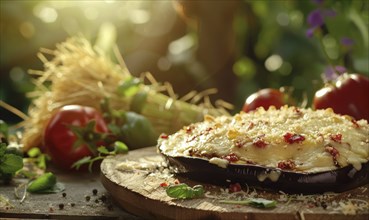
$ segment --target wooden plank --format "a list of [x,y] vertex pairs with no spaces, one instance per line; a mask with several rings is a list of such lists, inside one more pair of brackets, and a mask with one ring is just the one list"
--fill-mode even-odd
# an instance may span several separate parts
[[[288,195],[281,192],[272,192],[244,187],[244,191],[239,193],[227,193],[225,188],[218,186],[210,185],[175,176],[170,172],[165,161],[161,156],[157,154],[155,148],[147,148],[133,151],[126,155],[121,155],[105,159],[101,166],[101,179],[102,183],[119,205],[130,212],[142,217],[152,219],[253,219],[260,219],[264,220],[273,219],[311,219],[315,220],[326,219],[338,220],[343,219],[369,219],[369,206],[364,206],[357,210],[351,215],[345,215],[341,206],[350,202],[361,204],[365,204],[369,199],[369,194],[368,185],[343,193],[329,193],[322,195]],[[174,183],[179,180],[186,183],[191,186],[199,184],[203,184],[207,192],[205,197],[191,200],[179,200],[173,199],[167,196],[164,188],[160,186],[162,182],[169,183]],[[259,209],[248,206],[232,205],[221,203],[219,199],[231,197],[234,199],[253,197],[261,197],[267,199],[273,199],[278,201],[277,207],[273,209]]]
[[[43,218],[62,219],[114,219],[118,218],[131,219],[140,219],[135,216],[128,213],[120,208],[112,199],[110,195],[102,185],[99,177],[100,173],[67,173],[56,170],[52,170],[57,175],[57,180],[65,185],[65,191],[66,195],[64,198],[62,192],[53,194],[28,194],[23,203],[20,203],[20,199],[15,198],[14,188],[25,181],[24,179],[15,179],[11,185],[0,185],[0,196],[8,201],[0,201],[0,218],[43,219]],[[96,195],[91,191],[94,189],[98,190]],[[87,201],[86,196],[91,198]],[[61,203],[63,208],[58,207]]]

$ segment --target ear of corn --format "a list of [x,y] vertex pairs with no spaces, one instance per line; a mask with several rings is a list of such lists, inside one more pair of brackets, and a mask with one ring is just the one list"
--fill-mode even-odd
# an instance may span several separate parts
[[[30,70],[30,74],[35,75],[34,83],[36,87],[34,91],[28,94],[33,100],[28,113],[29,118],[24,121],[23,143],[25,150],[42,144],[43,132],[49,119],[56,110],[65,105],[76,104],[90,106],[100,110],[100,103],[104,98],[108,98],[112,109],[131,111],[135,111],[149,119],[157,133],[172,133],[188,124],[202,120],[204,115],[208,114],[213,116],[229,114],[226,107],[230,105],[223,102],[216,107],[211,104],[208,95],[215,92],[214,88],[199,93],[191,92],[182,99],[178,99],[169,83],[157,83],[150,73],[142,74],[141,78],[134,78],[129,72],[121,58],[117,57],[121,65],[115,63],[102,53],[92,47],[89,41],[81,37],[73,37],[57,45],[55,50],[41,49],[38,55],[44,65],[44,70]],[[152,83],[148,85],[141,83],[145,80]],[[45,57],[51,55],[51,60]],[[199,103],[200,99],[204,101]]]

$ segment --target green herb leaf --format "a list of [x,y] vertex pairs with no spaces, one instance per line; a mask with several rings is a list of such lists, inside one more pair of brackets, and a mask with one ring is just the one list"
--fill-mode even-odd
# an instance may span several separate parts
[[272,208],[276,207],[277,202],[273,200],[269,200],[261,198],[253,198],[251,199],[250,200],[250,205],[251,205],[258,208]]
[[204,195],[204,190],[203,186],[199,185],[197,185],[192,188],[186,184],[182,183],[183,184],[172,185],[167,187],[166,191],[167,195],[173,198],[180,199],[190,199],[194,198],[201,197]]
[[40,176],[31,182],[30,183],[27,188],[27,191],[33,193],[41,193],[51,189],[56,183],[56,177],[53,173],[49,172]]
[[121,131],[120,127],[115,124],[111,123],[109,123],[108,126],[109,129],[114,135],[119,136],[121,135]]
[[74,168],[79,169],[82,165],[90,163],[91,159],[91,156],[88,156],[84,157],[81,159],[75,162],[72,166],[72,168]]
[[0,165],[0,169],[1,173],[9,174],[13,174],[19,170],[22,169],[23,165],[23,158],[20,156],[13,154],[6,154],[1,158]]
[[119,154],[126,153],[129,151],[128,146],[122,142],[118,141],[117,140],[114,144],[114,150],[115,154]]
[[141,80],[133,77],[129,79],[124,81],[118,88],[118,93],[124,96],[128,97],[132,96],[137,93],[137,92],[139,88],[140,83],[141,85]]
[[42,154],[40,149],[36,147],[32,148],[26,153],[30,156],[28,157],[34,157],[32,158],[39,156],[41,154]]
[[4,156],[6,151],[7,147],[5,143],[0,143],[0,159]]
[[[6,139],[5,141],[6,143],[2,142],[0,144],[0,179],[5,183],[9,183],[16,172],[17,172],[23,168],[23,156],[21,152],[16,148],[7,146],[7,141]],[[3,137],[2,136],[1,141],[3,141]]]
[[47,162],[47,155],[43,154],[42,154],[38,156],[37,161],[37,166],[41,169],[45,170],[47,165],[46,160]]
[[113,153],[111,152],[104,146],[99,146],[101,147],[98,147],[97,151],[102,154],[106,154],[107,155]]
[[0,137],[5,137],[3,138],[8,139],[9,133],[9,129],[7,123],[6,123],[2,120],[0,120]]
[[241,200],[221,200],[218,202],[226,204],[245,205],[249,205],[258,208],[272,208],[276,207],[277,202],[273,200],[269,200],[261,198],[249,198],[251,199]]
[[46,163],[49,158],[48,157],[46,154],[42,153],[40,149],[36,147],[32,148],[26,153],[28,154],[30,158],[32,158],[35,163],[36,164],[38,168],[45,170],[46,168],[47,163]]
[[87,156],[75,162],[72,166],[72,168],[74,168],[78,169],[83,165],[88,164],[89,171],[91,172],[93,163],[99,160],[103,160],[104,159],[106,155],[114,155],[122,153],[126,153],[128,152],[128,148],[124,143],[117,141],[115,142],[114,143],[114,149],[113,151],[109,151],[105,146],[100,146],[97,150],[99,153],[99,155],[95,157]]

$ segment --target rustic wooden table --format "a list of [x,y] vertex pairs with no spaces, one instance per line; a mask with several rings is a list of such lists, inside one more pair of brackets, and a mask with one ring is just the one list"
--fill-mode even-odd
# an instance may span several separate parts
[[140,218],[130,214],[116,205],[111,196],[102,185],[100,179],[100,173],[95,173],[71,174],[53,171],[56,174],[58,182],[64,183],[65,191],[53,194],[28,194],[25,200],[21,204],[20,199],[16,198],[14,189],[25,180],[18,179],[14,179],[11,185],[0,185],[0,219],[6,218],[31,219],[43,219],[47,218],[54,219],[131,219],[136,220]]
[[[150,219],[250,219],[258,220],[281,219],[302,220],[306,219],[317,220],[345,220],[349,219],[362,220],[367,220],[369,215],[368,205],[352,213],[346,214],[340,208],[339,202],[347,203],[351,201],[355,203],[364,204],[369,202],[369,184],[343,193],[329,195],[314,195],[310,197],[294,198],[288,199],[277,193],[258,191],[258,196],[268,199],[275,199],[279,202],[275,209],[262,210],[246,206],[223,204],[218,201],[223,195],[221,186],[204,186],[210,194],[206,197],[192,200],[177,200],[169,198],[165,193],[164,189],[160,186],[164,181],[170,183],[175,181],[177,177],[168,174],[163,170],[156,171],[166,162],[156,153],[155,148],[147,148],[129,152],[130,154],[107,158],[102,164],[101,172],[91,173],[66,173],[59,170],[52,170],[57,177],[58,182],[65,184],[65,191],[53,194],[29,194],[23,202],[15,196],[14,189],[22,183],[23,179],[14,179],[11,185],[0,185],[0,219],[8,219],[12,218],[23,219],[127,219],[137,220],[143,218]],[[198,183],[184,179],[178,180],[193,185]],[[315,205],[314,201],[323,203],[327,206]],[[252,194],[251,189],[247,196]]]
[[[224,187],[207,184],[173,175],[167,168],[167,164],[157,152],[155,147],[131,151],[126,155],[120,155],[106,158],[101,165],[101,182],[120,206],[139,216],[149,219],[209,219],[272,220],[349,220],[369,220],[369,184],[341,193],[330,193],[307,195],[288,195],[282,192],[268,191],[251,187],[243,188],[245,191],[234,193],[228,193]],[[162,183],[174,184],[178,182],[185,183],[191,186],[202,184],[206,192],[204,197],[186,200],[170,198],[165,192],[165,188],[161,187]],[[253,207],[241,205],[225,204],[219,200],[228,199],[238,200],[254,197],[277,200],[277,207],[270,209],[260,209]]]

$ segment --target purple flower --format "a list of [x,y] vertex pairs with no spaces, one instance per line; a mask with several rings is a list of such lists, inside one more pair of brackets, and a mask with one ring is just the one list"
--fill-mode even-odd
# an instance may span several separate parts
[[311,38],[313,35],[314,31],[322,26],[323,26],[325,18],[328,17],[332,17],[336,16],[336,12],[334,10],[328,9],[316,9],[309,13],[309,14],[307,18],[307,23],[308,23],[310,27],[307,31],[306,33],[307,37]]
[[322,77],[325,82],[333,81],[334,80],[340,75],[348,71],[347,70],[345,67],[341,66],[327,66],[325,69]]
[[321,9],[316,9],[309,13],[309,14],[307,18],[307,20],[308,24],[312,27],[316,27],[320,26],[324,24],[324,20],[323,15]]
[[343,46],[345,46],[349,47],[353,45],[354,44],[354,40],[348,37],[342,37],[340,41]]

